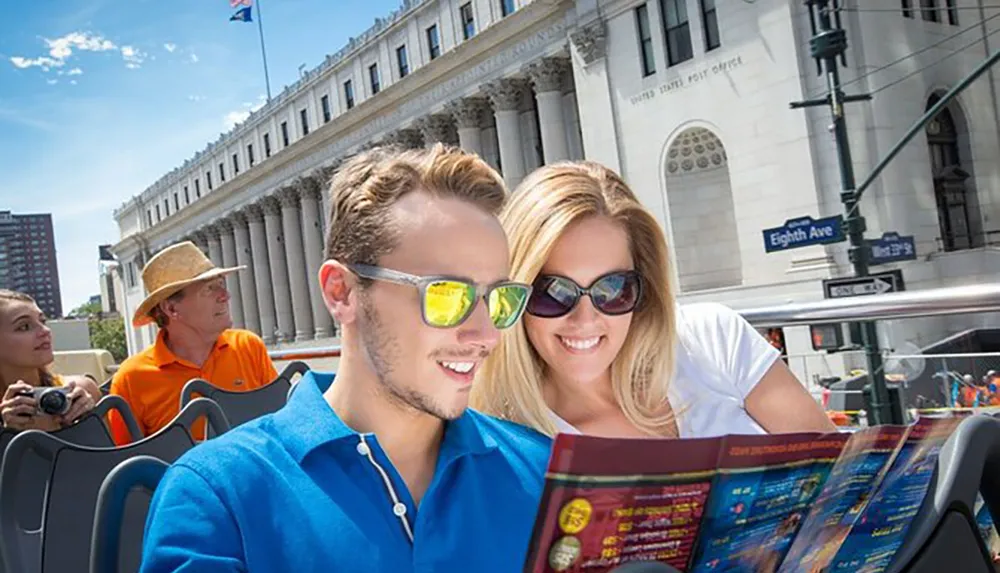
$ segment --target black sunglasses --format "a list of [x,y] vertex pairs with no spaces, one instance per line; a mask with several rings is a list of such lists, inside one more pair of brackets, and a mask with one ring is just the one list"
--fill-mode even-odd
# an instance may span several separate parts
[[527,304],[526,312],[534,316],[544,318],[557,318],[567,314],[573,310],[582,296],[589,296],[594,307],[604,314],[612,316],[621,315],[633,312],[638,305],[641,297],[642,287],[641,275],[635,270],[610,272],[598,278],[588,287],[583,287],[567,277],[555,275],[540,275],[534,282],[532,292]]

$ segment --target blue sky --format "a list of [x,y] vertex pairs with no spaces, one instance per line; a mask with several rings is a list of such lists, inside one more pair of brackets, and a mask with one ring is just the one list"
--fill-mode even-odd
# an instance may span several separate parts
[[[111,211],[198,151],[263,101],[265,90],[256,23],[228,22],[234,11],[228,0],[33,0],[0,3],[0,210],[10,209],[16,213],[49,212],[53,214],[64,312],[68,312],[98,292],[97,245],[117,242],[119,233]],[[272,95],[296,80],[301,63],[311,68],[401,4],[399,0],[261,0]]]

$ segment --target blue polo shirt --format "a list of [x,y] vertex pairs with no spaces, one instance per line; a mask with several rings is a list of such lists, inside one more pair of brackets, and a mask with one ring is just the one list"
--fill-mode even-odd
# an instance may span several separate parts
[[374,434],[359,434],[344,424],[325,401],[319,388],[329,386],[333,375],[309,373],[303,378],[285,408],[198,445],[169,468],[154,496],[146,527],[142,573],[311,572],[514,572],[523,568],[551,446],[550,439],[529,429],[469,410],[446,426],[434,477],[418,508]]

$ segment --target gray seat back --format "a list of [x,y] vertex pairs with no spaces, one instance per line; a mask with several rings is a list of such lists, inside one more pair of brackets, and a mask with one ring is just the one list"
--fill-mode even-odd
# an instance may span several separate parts
[[[18,481],[21,485],[15,500],[15,510],[20,528],[17,535],[24,551],[36,554],[40,549],[40,532],[44,495],[49,482],[50,468],[48,461],[32,452],[27,452],[19,465],[11,469],[19,474]],[[51,435],[73,444],[92,447],[115,447],[111,432],[105,421],[105,417],[110,410],[117,410],[121,415],[134,439],[141,439],[141,433],[127,402],[117,396],[109,396],[102,399],[95,408],[70,427],[52,433]],[[0,455],[6,452],[8,444],[21,432],[4,429],[0,438]],[[0,573],[6,571],[0,559]]]
[[168,467],[164,461],[150,456],[139,456],[128,459],[116,466],[104,480],[99,492],[92,536],[90,569],[91,573],[134,573],[141,566],[143,532],[152,495]]
[[[227,431],[228,425],[218,405],[207,399],[198,399],[188,404],[170,424],[152,436],[119,448],[111,447],[99,448],[77,445],[41,431],[23,432],[13,439],[6,450],[0,470],[0,552],[7,571],[22,573],[62,573],[82,570],[90,560],[91,537],[98,494],[103,481],[110,471],[124,460],[145,454],[171,463],[196,444],[190,428],[197,419],[207,416],[210,427],[218,434]],[[36,492],[35,482],[26,482],[23,473],[14,470],[30,455],[37,455],[47,464],[48,486],[44,491],[41,527],[38,531],[27,530],[19,523],[17,498],[25,492]],[[25,543],[25,537],[36,538],[34,543]]]
[[[182,390],[181,397],[181,409],[197,395],[211,399],[221,407],[230,425],[235,427],[264,415],[275,412],[285,405],[291,384],[287,379],[279,376],[276,380],[265,386],[250,391],[230,391],[221,389],[202,379],[196,378],[187,382]],[[210,428],[207,436],[212,436]]]

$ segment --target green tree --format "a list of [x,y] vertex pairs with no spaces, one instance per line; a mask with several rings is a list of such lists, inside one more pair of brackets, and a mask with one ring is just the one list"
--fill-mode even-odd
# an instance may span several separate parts
[[84,318],[98,316],[102,311],[101,302],[87,302],[72,311],[69,316],[73,317]]
[[95,349],[104,349],[109,351],[118,363],[122,362],[128,355],[125,331],[124,321],[121,317],[100,319],[93,318],[88,322],[91,346]]

